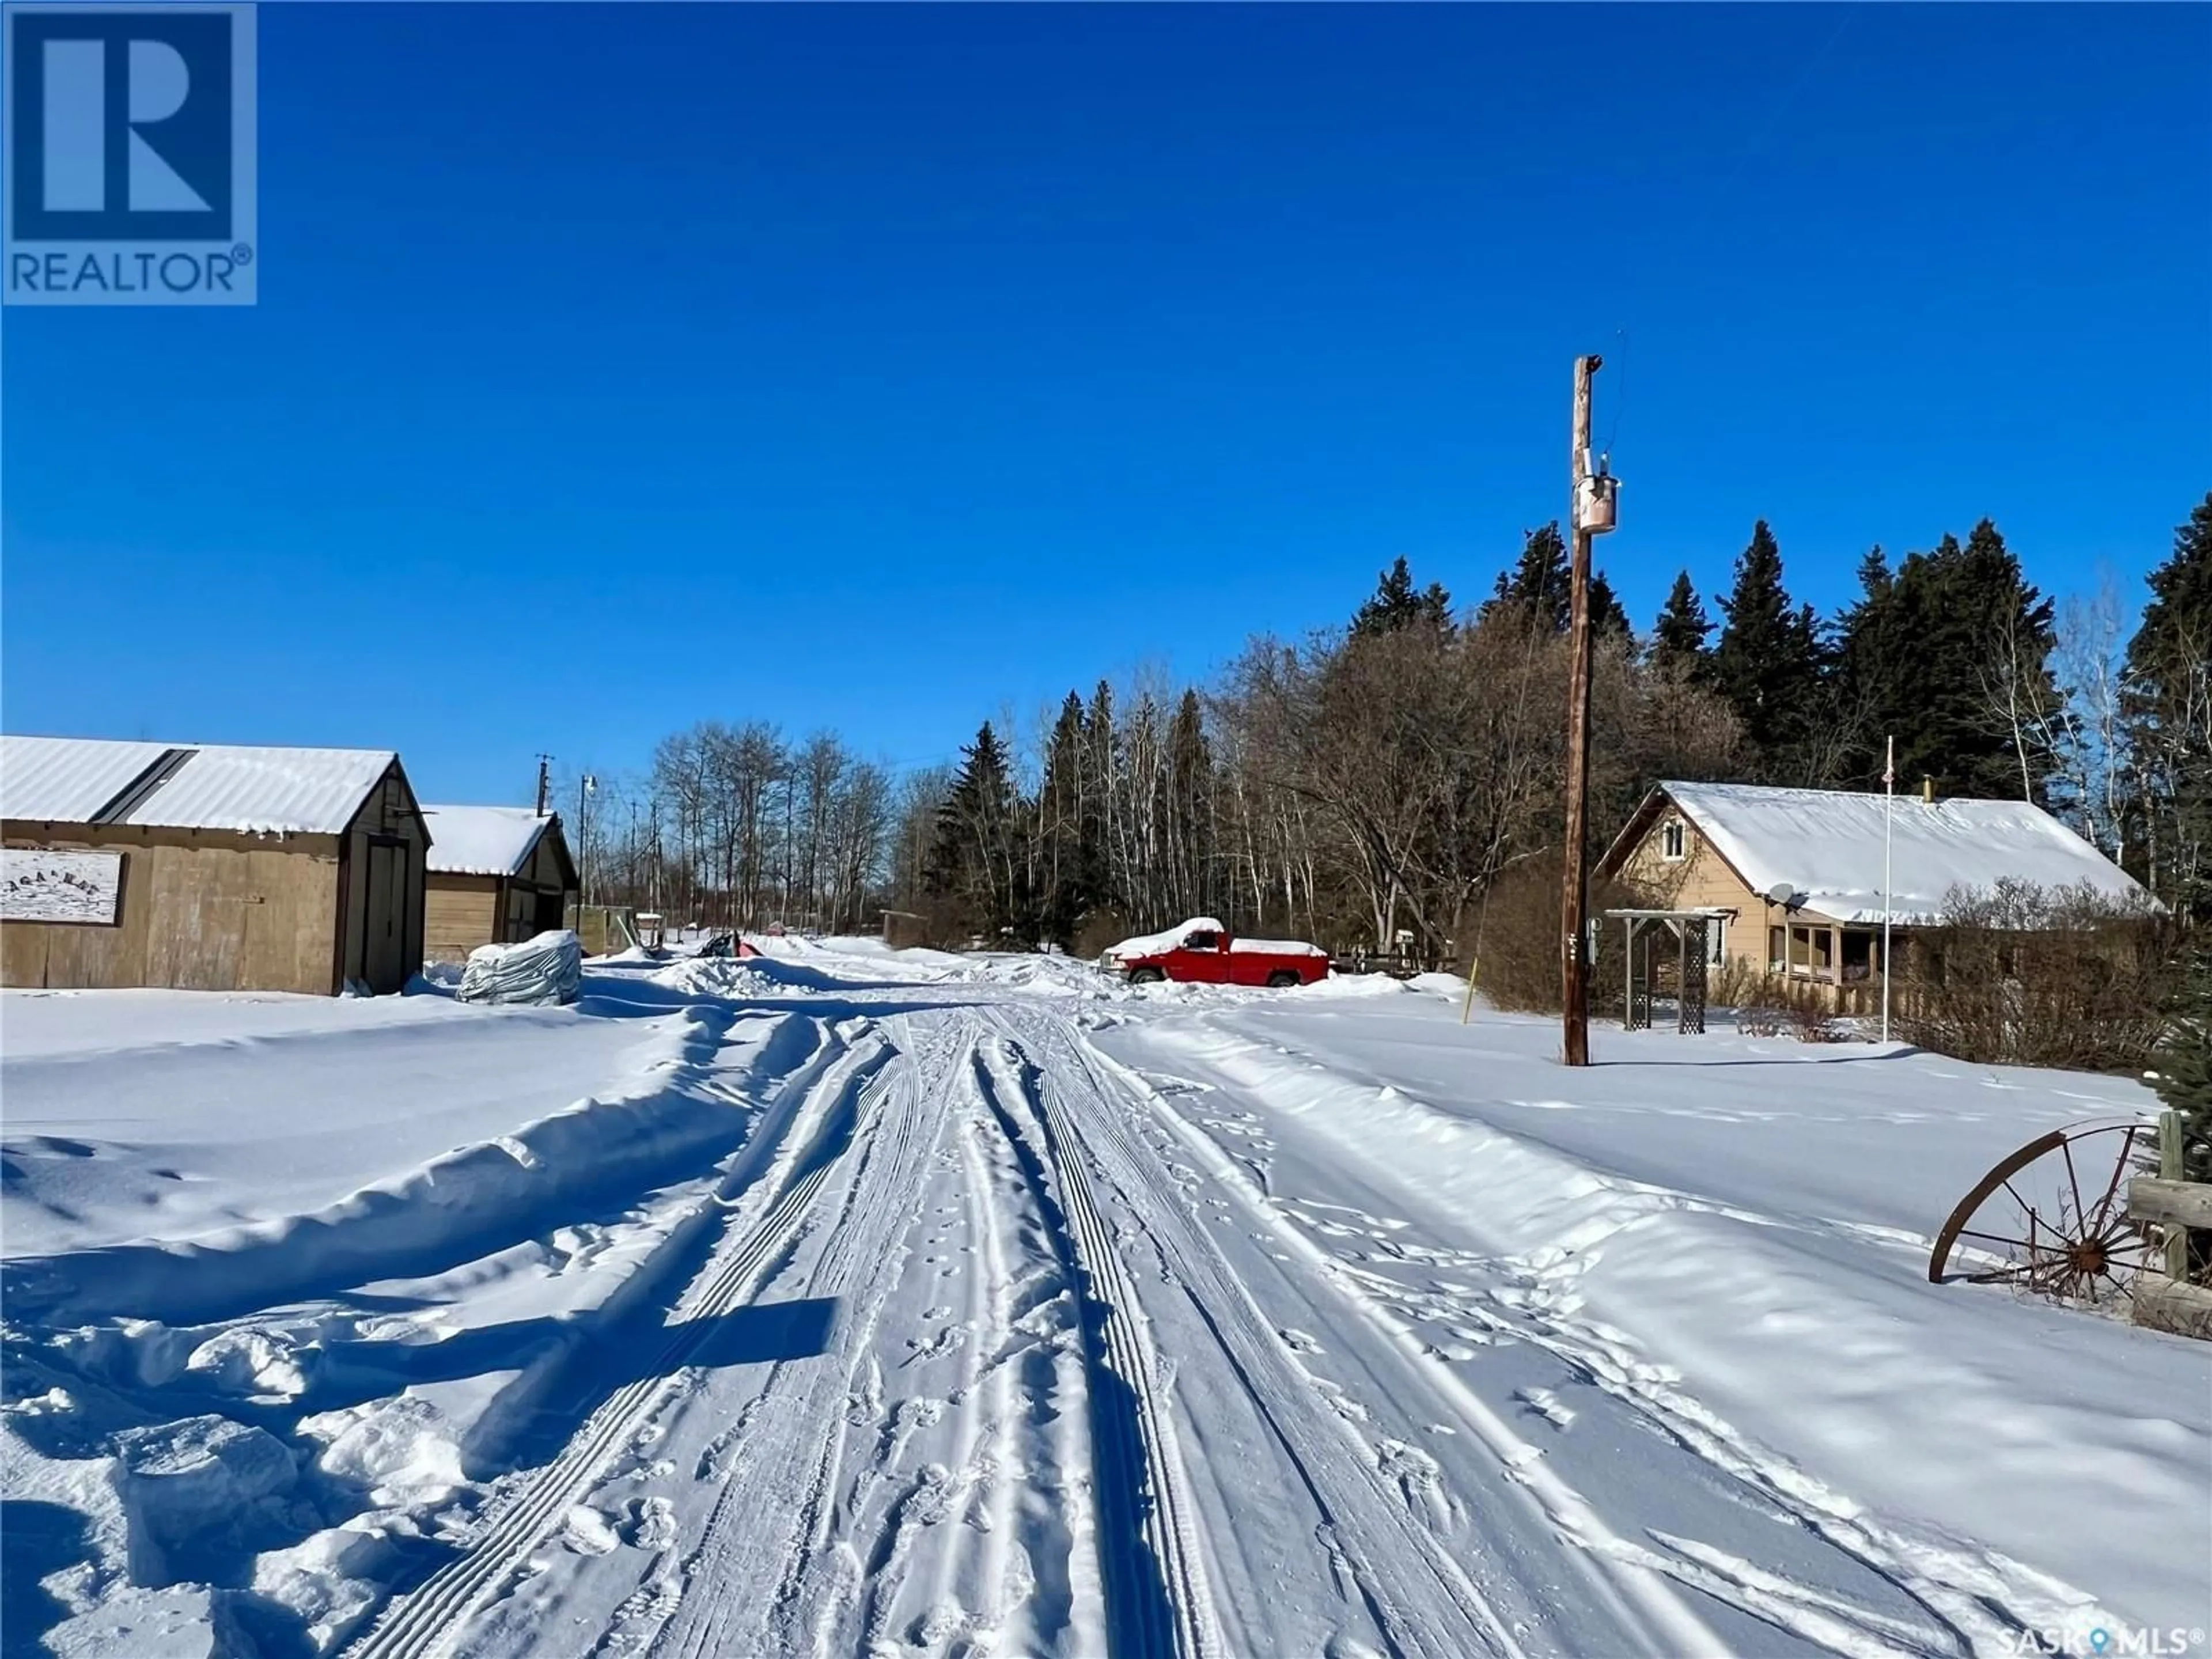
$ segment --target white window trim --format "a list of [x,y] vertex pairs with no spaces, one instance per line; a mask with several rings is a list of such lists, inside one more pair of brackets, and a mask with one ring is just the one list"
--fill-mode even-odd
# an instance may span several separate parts
[[1687,854],[1686,822],[1678,817],[1664,820],[1660,827],[1660,854],[1662,863],[1679,863],[1686,860]]

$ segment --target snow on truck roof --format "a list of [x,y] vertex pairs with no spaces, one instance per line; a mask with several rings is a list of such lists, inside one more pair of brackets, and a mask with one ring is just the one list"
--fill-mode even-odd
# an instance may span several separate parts
[[210,745],[0,735],[0,817],[21,821],[267,833],[337,834],[343,831],[398,757],[390,750]]
[[[1745,785],[1664,781],[1655,793],[1669,798],[1757,893],[1789,883],[1805,908],[1841,922],[1873,922],[1883,918],[1885,798],[1882,794]],[[2141,885],[2080,836],[2043,810],[2025,801],[1960,799],[1929,801],[1903,793],[1894,798],[1890,860],[1893,918],[1926,921],[1939,918],[1952,888],[1985,888],[2006,877],[2049,889],[2087,887],[2101,896],[2124,902],[2148,898]],[[1628,840],[1646,815],[1640,811],[1622,840]]]
[[551,819],[526,807],[447,805],[426,805],[422,808],[432,840],[426,863],[429,872],[451,874],[505,875],[515,873],[526,863]]
[[[1231,933],[1220,921],[1209,917],[1197,917],[1161,933],[1126,939],[1109,948],[1105,954],[1110,957],[1154,955],[1174,949],[1192,932],[1208,931],[1217,933]],[[1310,943],[1241,938],[1231,934],[1231,951],[1261,954],[1326,956],[1326,952]]]

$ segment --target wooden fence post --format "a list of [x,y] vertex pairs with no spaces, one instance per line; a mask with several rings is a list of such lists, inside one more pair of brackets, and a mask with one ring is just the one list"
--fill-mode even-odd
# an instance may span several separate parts
[[[2173,1109],[2162,1110],[2159,1121],[2160,1173],[2162,1179],[2179,1181],[2183,1174],[2183,1129],[2179,1113]],[[2186,1281],[2189,1277],[2189,1242],[2187,1228],[2170,1225],[2164,1230],[2163,1244],[2166,1274],[2177,1281]]]

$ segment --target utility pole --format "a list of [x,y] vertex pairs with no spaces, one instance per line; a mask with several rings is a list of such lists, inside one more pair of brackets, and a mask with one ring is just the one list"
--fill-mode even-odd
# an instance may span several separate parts
[[579,905],[586,901],[589,892],[589,839],[587,825],[588,799],[596,790],[596,778],[586,772],[578,777],[579,809],[575,830],[575,849],[579,869]]
[[1886,1043],[1890,1040],[1890,999],[1893,901],[1893,832],[1894,790],[1894,738],[1886,738],[1884,844],[1882,969],[1881,1013],[1881,1041]]
[[1567,722],[1566,787],[1562,924],[1563,1061],[1571,1068],[1589,1065],[1588,1015],[1586,806],[1589,767],[1588,744],[1591,678],[1589,598],[1592,538],[1585,499],[1585,479],[1593,476],[1590,453],[1592,377],[1602,364],[1599,356],[1577,356],[1574,370],[1569,524],[1571,534],[1570,641],[1571,659]]
[[549,766],[552,757],[540,752],[537,757],[538,763],[535,814],[542,818],[548,815],[550,797]]

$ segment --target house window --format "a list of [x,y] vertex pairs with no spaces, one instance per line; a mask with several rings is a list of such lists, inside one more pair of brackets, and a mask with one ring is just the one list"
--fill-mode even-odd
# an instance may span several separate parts
[[1726,946],[1727,920],[1723,917],[1711,917],[1707,921],[1707,959],[1710,965],[1717,968],[1724,966],[1727,961]]
[[1661,834],[1662,858],[1668,862],[1680,862],[1686,857],[1686,827],[1680,819],[1671,819],[1662,825]]

